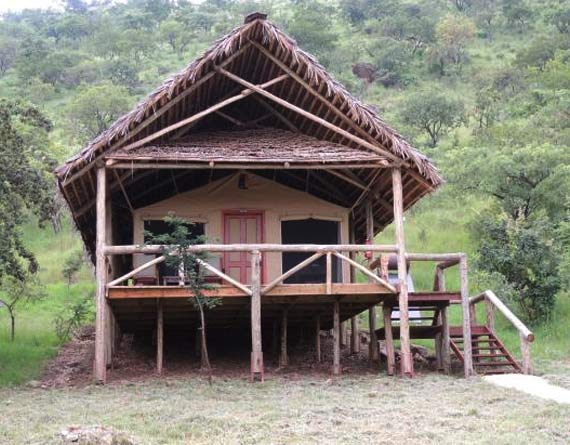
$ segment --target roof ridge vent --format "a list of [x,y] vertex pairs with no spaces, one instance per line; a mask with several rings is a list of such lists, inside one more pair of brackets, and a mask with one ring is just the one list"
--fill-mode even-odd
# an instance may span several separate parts
[[267,18],[267,14],[265,13],[258,12],[254,12],[247,15],[246,16],[244,20],[244,24],[250,23],[251,22],[255,20],[266,20]]

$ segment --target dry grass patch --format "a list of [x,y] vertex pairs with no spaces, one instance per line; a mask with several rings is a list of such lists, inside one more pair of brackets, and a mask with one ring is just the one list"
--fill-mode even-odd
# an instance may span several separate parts
[[241,379],[216,380],[213,386],[197,379],[151,380],[139,383],[57,390],[7,389],[0,392],[4,415],[0,417],[0,443],[61,443],[59,432],[70,425],[101,425],[132,434],[141,444],[232,443],[393,443],[399,441],[409,441],[417,443],[570,443],[570,407],[533,398],[514,391],[495,387],[478,379],[468,381],[452,377],[429,375],[410,380],[379,376],[345,377],[335,380],[308,378],[296,381],[277,376],[263,384],[252,385]]

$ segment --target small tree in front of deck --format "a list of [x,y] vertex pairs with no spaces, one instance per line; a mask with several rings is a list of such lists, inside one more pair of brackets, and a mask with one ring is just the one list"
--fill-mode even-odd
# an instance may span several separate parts
[[205,297],[204,291],[213,289],[214,285],[207,283],[205,277],[203,264],[209,256],[206,252],[193,253],[188,251],[188,247],[206,243],[206,238],[203,234],[196,236],[192,234],[193,223],[171,215],[164,219],[170,228],[169,233],[157,235],[150,232],[145,232],[146,244],[158,244],[163,246],[162,253],[165,257],[165,262],[167,266],[178,270],[185,285],[192,294],[190,300],[199,311],[200,321],[201,367],[208,371],[211,383],[211,366],[208,353],[207,344],[205,311],[221,304],[220,298]]
[[13,342],[15,338],[16,316],[16,311],[19,306],[27,302],[39,301],[45,297],[45,291],[43,287],[35,276],[31,274],[26,274],[22,279],[10,276],[4,277],[0,287],[0,310],[3,306],[7,310],[10,317],[10,337]]

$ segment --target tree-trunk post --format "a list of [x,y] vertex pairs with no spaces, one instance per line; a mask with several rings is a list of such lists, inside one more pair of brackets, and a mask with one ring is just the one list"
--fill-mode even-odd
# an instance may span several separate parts
[[251,255],[251,289],[252,293],[251,302],[251,318],[252,340],[252,355],[251,362],[252,368],[251,370],[252,382],[258,377],[262,382],[264,378],[262,344],[261,319],[261,291],[260,256],[260,251],[253,251]]
[[285,308],[282,313],[281,328],[281,348],[279,360],[279,366],[284,367],[288,366],[288,356],[287,345],[288,323],[288,308]]
[[159,298],[157,301],[157,364],[157,372],[160,376],[163,371],[163,357],[164,331],[163,308],[163,300]]
[[336,300],[333,305],[333,360],[332,375],[340,375],[341,372],[340,363],[340,306],[338,300]]
[[460,281],[462,305],[463,325],[463,329],[464,347],[463,351],[464,359],[464,374],[467,379],[475,374],[473,363],[471,325],[468,279],[468,273],[467,260],[465,255],[461,255],[459,266],[460,272]]
[[320,315],[317,315],[315,319],[315,340],[316,358],[316,362],[320,364],[322,359],[321,354],[321,343],[320,332],[321,328],[320,326],[321,324]]
[[360,352],[360,341],[359,328],[358,317],[354,315],[351,319],[351,352],[352,354],[356,354]]
[[441,351],[442,357],[442,366],[444,373],[449,374],[451,371],[451,360],[450,337],[450,328],[448,314],[448,306],[442,308],[440,313],[442,329],[442,347]]
[[279,349],[279,323],[278,319],[274,319],[272,325],[272,343],[271,341],[272,353],[273,357],[278,357]]
[[106,357],[107,305],[105,295],[106,282],[107,274],[104,250],[106,239],[106,169],[102,166],[97,166],[96,212],[96,319],[95,351],[94,370],[94,378],[96,382],[102,383],[106,383]]
[[[436,333],[434,340],[434,346],[436,362],[436,367],[438,371],[443,371],[443,355],[442,351],[443,347],[443,336],[441,331]],[[441,321],[441,313],[439,309],[437,312],[437,325],[441,326],[442,322]]]
[[[370,340],[369,345],[369,360],[373,362],[379,360],[378,342],[376,332],[376,306],[370,307],[368,312],[369,324],[369,336]],[[372,203],[369,199],[366,203],[366,230],[367,238],[372,244],[374,237],[374,225]],[[372,263],[373,259],[371,256],[368,260],[368,267]],[[367,281],[372,282],[371,277]]]
[[396,364],[395,359],[395,351],[393,338],[392,325],[392,307],[388,306],[383,306],[383,314],[385,337],[385,342],[387,361],[387,374],[391,376],[395,374],[395,368]]
[[409,322],[408,299],[407,270],[407,266],[405,246],[405,238],[403,212],[404,210],[402,181],[401,169],[395,167],[392,171],[394,220],[396,235],[398,271],[399,293],[400,337],[401,361],[401,373],[405,376],[413,377],[413,361],[411,351]]
[[524,374],[532,374],[533,370],[532,365],[530,354],[530,343],[525,335],[521,333],[520,336],[521,355],[522,359],[522,369]]
[[347,346],[347,327],[346,322],[341,322],[340,325],[340,344],[341,348],[343,348]]

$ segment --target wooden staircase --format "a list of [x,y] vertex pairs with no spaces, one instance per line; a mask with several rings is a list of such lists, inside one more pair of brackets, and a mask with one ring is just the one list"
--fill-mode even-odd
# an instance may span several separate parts
[[[471,331],[471,342],[473,354],[473,362],[474,368],[477,374],[495,374],[518,373],[522,372],[522,368],[505,347],[492,330],[485,326],[472,326]],[[450,329],[450,347],[463,364],[464,361],[463,352],[463,347],[465,340],[463,337],[463,330],[461,326],[452,326]]]

